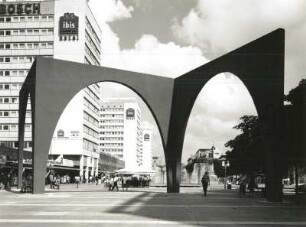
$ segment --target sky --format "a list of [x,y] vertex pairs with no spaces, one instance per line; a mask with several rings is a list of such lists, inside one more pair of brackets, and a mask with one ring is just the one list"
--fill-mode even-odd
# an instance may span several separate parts
[[[284,28],[286,33],[285,56],[285,85],[284,92],[288,93],[292,88],[296,87],[301,79],[306,77],[306,66],[304,62],[306,55],[306,0],[300,0],[143,0],[90,0],[89,4],[102,30],[102,66],[123,69],[174,78],[206,63],[264,35],[278,28]],[[234,74],[217,74],[202,90],[196,101],[189,120],[185,136],[183,152],[183,162],[200,148],[208,148],[213,145],[219,150],[224,152],[228,149],[223,146],[227,141],[235,137],[239,132],[232,127],[238,123],[241,116],[248,114],[257,114],[252,100],[246,88]],[[143,114],[143,119],[149,124],[155,125],[154,130],[153,154],[163,156],[163,151],[155,122],[144,103],[140,103]],[[120,85],[105,83],[102,87],[104,97],[121,97],[136,96],[130,90]]]

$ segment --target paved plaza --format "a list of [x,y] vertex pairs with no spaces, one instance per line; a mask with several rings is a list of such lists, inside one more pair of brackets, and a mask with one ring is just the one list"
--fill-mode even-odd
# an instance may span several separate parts
[[246,197],[240,199],[237,190],[223,190],[219,188],[213,188],[208,192],[208,196],[204,197],[200,187],[187,187],[181,188],[181,194],[167,194],[165,187],[158,187],[131,189],[127,192],[119,191],[110,192],[101,185],[83,184],[77,189],[75,185],[62,185],[60,190],[48,189],[46,194],[35,195],[31,194],[22,194],[15,192],[0,191],[0,226],[21,226],[25,227],[34,226],[148,226],[306,226],[306,207],[296,205],[288,200],[282,203],[269,203],[258,195],[254,198]]

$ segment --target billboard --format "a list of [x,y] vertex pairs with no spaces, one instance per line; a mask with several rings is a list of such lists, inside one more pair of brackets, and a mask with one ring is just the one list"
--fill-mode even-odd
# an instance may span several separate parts
[[78,40],[79,28],[79,17],[77,16],[73,13],[65,13],[64,15],[60,17],[59,22],[59,32],[60,40],[63,41],[71,41]]

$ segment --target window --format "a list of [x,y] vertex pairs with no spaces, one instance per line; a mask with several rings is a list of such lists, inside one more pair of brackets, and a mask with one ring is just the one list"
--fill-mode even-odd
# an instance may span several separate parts
[[4,31],[0,31],[0,36],[4,36]]
[[33,35],[33,30],[32,29],[28,29],[27,32],[27,34],[32,35]]
[[13,71],[12,72],[12,76],[17,76],[17,71],[15,70]]
[[3,116],[8,117],[9,116],[9,112],[8,111],[4,111],[3,114]]
[[59,131],[58,129],[57,136],[58,137],[64,137],[64,131],[60,129]]
[[4,44],[0,44],[0,49],[4,49]]
[[12,18],[13,22],[18,22],[19,21],[19,17],[14,17]]
[[4,22],[4,18],[2,17],[0,17],[0,23],[3,22]]
[[20,22],[25,22],[25,17],[20,17]]
[[4,74],[6,76],[10,76],[10,71],[5,71]]
[[18,49],[18,44],[13,44],[13,49]]
[[38,29],[34,29],[34,35],[39,35],[39,30]]
[[19,44],[19,49],[25,49],[25,44],[21,43],[23,44]]
[[34,21],[39,21],[39,16],[35,16],[34,19]]
[[8,57],[6,57],[5,60],[6,63],[9,63],[10,62],[10,58]]
[[34,43],[34,49],[38,49],[39,47],[38,43]]
[[10,44],[6,44],[5,47],[6,49],[10,49],[11,45]]
[[6,20],[6,22],[11,22],[11,17],[7,17]]
[[6,35],[9,36],[11,35],[11,31],[6,31]]
[[25,35],[25,29],[21,29],[20,31],[20,35]]
[[14,30],[12,31],[13,35],[18,35],[19,31],[18,33],[18,30]]

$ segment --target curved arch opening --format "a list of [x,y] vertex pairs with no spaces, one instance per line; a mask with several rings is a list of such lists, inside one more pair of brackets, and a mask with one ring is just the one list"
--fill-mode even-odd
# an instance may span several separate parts
[[150,108],[138,94],[129,87],[116,82],[103,82],[90,85],[79,92],[73,97],[62,113],[55,128],[49,152],[48,169],[48,175],[59,175],[63,182],[74,182],[77,175],[82,182],[91,182],[98,179],[102,183],[107,181],[115,172],[121,175],[133,176],[138,175],[131,184],[139,185],[139,177],[143,178],[145,175],[146,182],[140,185],[146,185],[149,179],[153,182],[159,182],[162,178],[158,170],[160,165],[164,162],[164,154],[162,138],[160,134],[160,129]]
[[182,161],[181,184],[196,184],[201,185],[201,179],[205,171],[210,173],[211,183],[220,184],[224,184],[225,170],[227,164],[223,161],[223,167],[221,159],[227,159],[227,154],[233,150],[227,143],[235,139],[242,131],[238,128],[234,128],[243,121],[242,116],[253,116],[256,120],[257,112],[253,100],[248,90],[241,80],[235,75],[229,72],[225,72],[216,75],[205,84],[198,96],[194,104],[190,114],[186,130],[182,154]]

